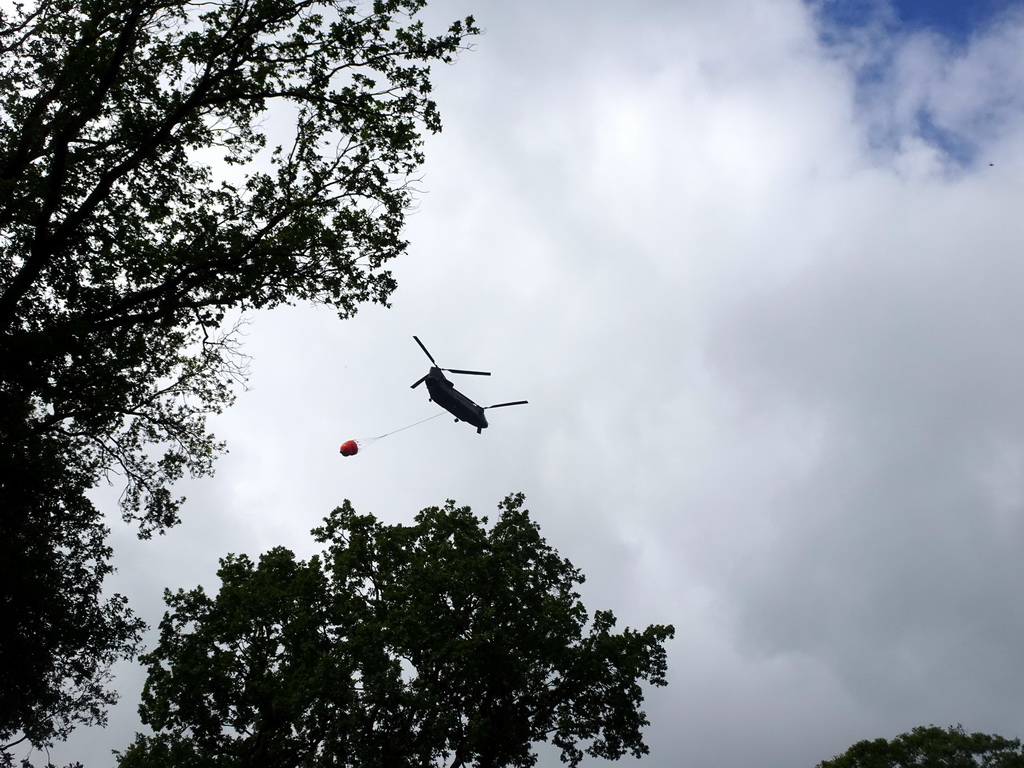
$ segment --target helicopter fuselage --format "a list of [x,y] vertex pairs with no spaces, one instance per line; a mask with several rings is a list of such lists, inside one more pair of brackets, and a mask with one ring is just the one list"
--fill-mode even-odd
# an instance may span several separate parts
[[464,421],[477,428],[478,433],[489,426],[483,408],[456,389],[451,381],[446,378],[440,368],[432,367],[424,380],[431,400],[449,412],[459,421]]

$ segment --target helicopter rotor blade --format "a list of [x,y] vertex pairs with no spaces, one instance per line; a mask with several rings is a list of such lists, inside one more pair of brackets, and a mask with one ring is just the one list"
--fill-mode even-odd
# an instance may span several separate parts
[[412,385],[410,387],[414,389],[426,380],[427,376],[423,376]]
[[452,373],[474,375],[489,376],[492,374],[489,372],[484,372],[467,370],[455,369],[441,369],[441,370]]
[[433,365],[436,366],[438,365],[423,343],[414,334],[413,338],[424,352]]
[[488,409],[517,405],[528,404],[529,401],[523,400],[521,401],[515,401],[496,404],[484,407],[485,410]]

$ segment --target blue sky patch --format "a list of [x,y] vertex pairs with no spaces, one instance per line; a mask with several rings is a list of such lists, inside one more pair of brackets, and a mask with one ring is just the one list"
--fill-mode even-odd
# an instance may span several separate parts
[[959,165],[967,165],[972,163],[976,158],[977,147],[967,138],[936,123],[932,114],[927,109],[920,109],[916,115],[917,131],[920,137],[934,146],[938,147],[949,159]]
[[938,33],[957,43],[965,43],[974,31],[985,26],[995,17],[1013,5],[1021,5],[1020,0],[893,0],[898,22],[902,26],[912,29],[928,29]]
[[892,113],[889,103],[893,97],[893,68],[902,45],[912,35],[923,33],[939,36],[943,42],[936,48],[955,58],[962,55],[974,37],[982,34],[1001,16],[1015,9],[1024,9],[1024,0],[806,0],[818,13],[820,39],[827,46],[833,47],[852,67],[858,87],[858,100],[865,113],[874,115],[869,131],[872,146],[881,151],[898,151],[901,137],[913,134],[940,150],[954,166],[967,167],[978,160],[979,147],[975,137],[965,135],[936,119],[926,99],[921,102],[916,113],[909,123]]
[[841,29],[860,28],[874,22],[882,21],[894,27],[894,31],[906,32],[927,30],[940,34],[952,42],[964,45],[974,32],[987,26],[993,19],[1014,6],[1024,6],[1024,0],[811,0],[819,7],[826,26],[832,34],[841,33]]

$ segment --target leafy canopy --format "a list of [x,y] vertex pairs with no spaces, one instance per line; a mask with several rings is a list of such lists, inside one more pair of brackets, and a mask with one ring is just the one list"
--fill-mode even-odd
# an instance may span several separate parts
[[[269,307],[300,300],[326,303],[347,318],[364,301],[386,302],[396,284],[383,265],[406,248],[400,234],[411,193],[408,180],[422,160],[421,132],[440,130],[427,63],[452,60],[466,35],[476,33],[471,19],[455,23],[444,34],[430,37],[413,17],[426,0],[376,0],[369,6],[325,0],[40,0],[32,7],[0,11],[0,390],[3,436],[13,452],[32,435],[51,434],[65,461],[95,477],[115,468],[128,479],[123,512],[141,518],[145,533],[175,523],[178,504],[166,486],[184,472],[205,473],[218,446],[204,430],[203,416],[230,402],[230,380],[239,373],[222,325],[231,310]],[[153,461],[143,448],[162,444],[164,457]]]
[[146,537],[177,522],[181,502],[170,488],[183,474],[207,475],[221,446],[206,428],[206,417],[231,403],[233,382],[245,373],[231,324],[241,311],[300,301],[324,303],[347,318],[365,301],[386,303],[395,286],[386,264],[406,248],[400,232],[411,197],[410,177],[422,161],[422,136],[441,127],[431,92],[430,63],[451,61],[475,29],[471,17],[431,36],[415,18],[425,0],[37,0],[0,4],[0,608],[0,744],[21,734],[37,745],[66,734],[74,722],[100,722],[113,695],[102,684],[111,660],[132,654],[140,628],[120,597],[102,599],[100,588],[110,568],[103,517],[86,494],[101,481],[118,474],[126,484],[120,507]]
[[393,766],[426,765],[531,766],[537,761],[530,744],[550,740],[572,766],[586,754],[610,759],[645,753],[642,681],[665,686],[665,641],[675,633],[670,625],[614,633],[615,616],[604,610],[590,618],[575,589],[584,576],[547,544],[525,510],[521,493],[504,499],[494,526],[453,503],[423,510],[412,525],[384,525],[370,515],[357,515],[347,501],[313,535],[327,547],[322,554],[300,562],[285,548],[272,549],[254,562],[242,555],[222,559],[220,591],[212,598],[201,588],[165,594],[170,609],[161,623],[159,645],[141,658],[150,666],[140,712],[155,734],[139,736],[120,758],[120,768],[165,765],[216,766]]
[[843,754],[820,763],[819,768],[1024,768],[1024,752],[1019,739],[1006,739],[1000,736],[980,733],[967,733],[960,725],[946,729],[932,725],[925,727],[917,727],[888,741],[884,739],[866,740],[854,744]]

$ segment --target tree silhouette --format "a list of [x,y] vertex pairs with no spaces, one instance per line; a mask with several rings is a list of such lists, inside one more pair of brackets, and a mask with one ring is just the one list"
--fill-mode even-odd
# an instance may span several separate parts
[[111,659],[131,653],[139,628],[119,597],[103,600],[98,589],[110,567],[105,524],[86,493],[102,480],[118,475],[125,484],[120,511],[146,536],[176,523],[181,503],[170,487],[185,474],[207,475],[221,446],[206,428],[206,417],[230,404],[242,364],[232,331],[237,312],[299,301],[323,303],[347,318],[365,301],[386,303],[396,284],[385,266],[406,247],[400,235],[425,132],[440,130],[439,116],[431,96],[430,63],[451,61],[475,27],[469,18],[431,36],[414,17],[424,0],[374,0],[365,4],[323,0],[39,0],[0,7],[0,569],[0,604],[5,620],[0,631],[0,743],[24,732],[37,744],[64,735],[74,722],[98,722],[111,695],[100,683]]
[[574,767],[586,754],[610,759],[645,754],[642,682],[665,685],[665,641],[675,633],[670,625],[615,633],[613,613],[600,610],[590,618],[575,589],[584,576],[546,543],[516,494],[505,499],[493,527],[456,504],[422,510],[412,525],[384,526],[372,516],[358,516],[346,501],[314,533],[326,551],[303,562],[283,547],[271,550],[254,563],[243,555],[222,559],[220,591],[211,597],[201,588],[166,594],[168,606],[157,647],[142,658],[150,667],[140,712],[155,734],[139,736],[120,758],[120,768],[173,765],[241,767],[258,766],[531,766],[536,760],[531,744],[549,740]]

